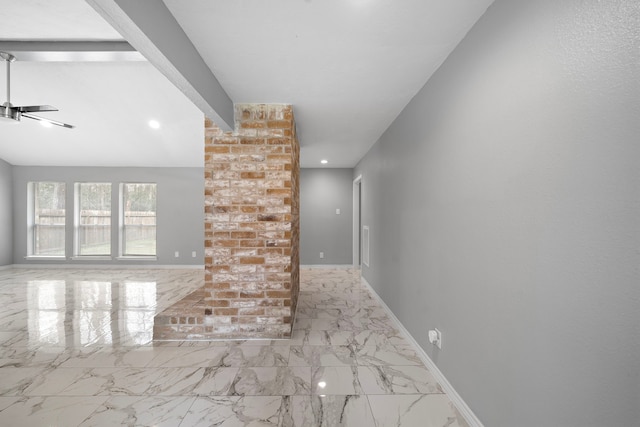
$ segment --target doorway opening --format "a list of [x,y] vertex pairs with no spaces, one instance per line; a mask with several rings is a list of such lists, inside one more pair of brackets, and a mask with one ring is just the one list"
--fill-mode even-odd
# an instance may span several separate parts
[[353,264],[355,268],[361,268],[362,261],[361,232],[362,227],[361,224],[361,212],[362,190],[362,175],[359,175],[353,182],[353,228],[352,226],[353,233]]

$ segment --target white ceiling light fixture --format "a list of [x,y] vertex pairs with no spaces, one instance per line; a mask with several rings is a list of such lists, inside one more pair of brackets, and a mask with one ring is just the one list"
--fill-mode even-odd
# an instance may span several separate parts
[[324,159],[319,162],[322,164],[328,164],[328,160]]
[[67,128],[74,128],[74,126],[64,123],[30,114],[33,112],[43,112],[58,111],[56,108],[48,105],[24,106],[15,106],[10,103],[10,64],[16,60],[16,57],[9,53],[0,51],[0,58],[4,59],[6,63],[6,102],[0,106],[0,117],[4,120],[11,120],[17,122],[21,121],[21,118],[24,117],[42,122],[47,122],[51,125],[55,125]]
[[160,124],[159,121],[152,119],[153,120],[149,120],[148,125],[153,129],[158,129],[160,128]]

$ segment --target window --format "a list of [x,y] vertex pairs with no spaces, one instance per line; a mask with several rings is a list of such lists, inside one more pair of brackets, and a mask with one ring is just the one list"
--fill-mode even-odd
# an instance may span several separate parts
[[156,256],[156,184],[144,183],[122,183],[120,189],[121,202],[120,223],[120,235],[121,249],[120,251],[122,256]]
[[[28,182],[27,193],[28,257],[51,257],[64,259],[66,254],[73,254],[74,259],[85,259],[90,260],[103,259],[107,260],[117,253],[121,257],[139,257],[149,260],[155,260],[157,252],[156,243],[156,209],[157,183],[121,183],[117,188],[113,182],[76,182],[73,187],[73,210],[68,215],[65,209],[66,195],[66,184],[62,182]],[[73,230],[73,239],[65,240],[67,219]],[[113,193],[112,189],[118,189],[117,194]]]
[[111,256],[111,183],[76,183],[75,199],[76,203],[75,210],[75,256]]
[[59,182],[30,182],[28,190],[29,207],[28,211],[29,215],[28,222],[29,226],[28,233],[28,255],[33,256],[65,257],[65,204],[66,192],[65,183]]

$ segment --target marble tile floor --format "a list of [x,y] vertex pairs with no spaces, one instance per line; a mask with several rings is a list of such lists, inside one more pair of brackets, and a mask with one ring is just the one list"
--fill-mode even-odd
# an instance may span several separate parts
[[308,268],[301,271],[301,291],[292,340],[259,340],[195,342],[152,342],[153,316],[204,284],[202,270],[139,269],[8,269],[0,270],[0,426],[288,426],[419,427],[468,426],[462,417],[374,297],[361,285],[358,270]]

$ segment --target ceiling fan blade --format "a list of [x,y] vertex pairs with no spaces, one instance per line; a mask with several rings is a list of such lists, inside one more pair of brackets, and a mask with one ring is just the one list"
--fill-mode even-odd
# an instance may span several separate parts
[[22,113],[39,112],[58,111],[58,109],[52,106],[48,105],[39,105],[35,106],[17,106],[13,108],[16,108]]
[[32,114],[23,114],[20,116],[39,121],[51,123],[51,124],[71,129],[73,129],[75,126],[49,119],[31,115]]

